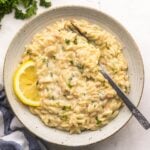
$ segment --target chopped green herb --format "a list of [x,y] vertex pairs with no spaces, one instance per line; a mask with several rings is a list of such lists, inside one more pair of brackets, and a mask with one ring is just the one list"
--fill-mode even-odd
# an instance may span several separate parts
[[74,41],[73,41],[76,46],[78,44],[77,37],[75,37]]
[[84,65],[80,64],[77,64],[76,66],[79,70],[82,74],[84,70]]
[[87,40],[88,44],[91,44],[93,42],[91,40]]
[[69,88],[72,88],[73,87],[69,81],[68,84],[67,84]]
[[27,50],[26,53],[26,54],[31,55],[31,53],[32,55],[31,50]]
[[94,78],[92,77],[87,77],[86,75],[86,80],[89,81],[90,80],[94,81]]
[[32,4],[33,0],[22,0],[22,4],[23,4],[25,8],[27,8]]
[[73,60],[70,60],[70,64],[73,65],[74,65],[74,64]]
[[62,110],[66,110],[67,108],[68,107],[64,106],[63,105]]
[[[29,8],[26,9],[25,13],[20,9],[17,7],[15,9],[15,18],[20,19],[25,19],[30,17],[36,14],[37,8],[37,1],[33,0],[32,1],[30,5],[26,3],[24,1],[25,6],[24,4],[25,8],[27,7]],[[27,5],[28,5],[30,6],[28,7]]]
[[72,88],[73,87],[71,83],[73,76],[71,76],[68,80],[68,84],[67,84],[69,88]]
[[61,118],[61,120],[66,121],[67,121],[68,117],[66,115],[62,115]]
[[63,94],[64,97],[68,96],[65,94],[67,93]]
[[40,0],[40,6],[43,6],[47,8],[51,6],[51,0]]
[[70,93],[68,90],[67,90],[65,90],[63,96],[66,97],[71,94]]
[[71,106],[64,106],[63,105],[62,110],[71,110]]
[[67,80],[72,81],[73,77],[72,75],[71,77]]
[[45,63],[48,68],[49,66],[49,62],[47,58],[43,58],[42,60],[44,64]]
[[83,34],[87,34],[86,30],[84,33],[83,31]]
[[37,79],[36,86],[40,85],[39,84],[39,81]]
[[56,58],[57,57],[53,55],[52,58],[53,59],[55,60]]
[[43,63],[44,63],[48,62],[48,59],[46,58],[44,58],[42,59]]
[[79,122],[78,125],[82,125],[83,124]]
[[98,119],[97,115],[95,118],[97,122],[97,126],[98,125],[102,122]]
[[105,80],[103,81],[101,81],[101,85],[104,86],[105,86]]
[[68,46],[70,44],[70,40],[69,39],[65,39],[65,42]]

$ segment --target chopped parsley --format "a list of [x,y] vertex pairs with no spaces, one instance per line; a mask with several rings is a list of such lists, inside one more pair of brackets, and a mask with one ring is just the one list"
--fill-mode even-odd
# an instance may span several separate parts
[[101,124],[101,122],[98,118],[97,116],[95,117],[97,125]]
[[69,61],[71,65],[75,65],[74,64],[73,60],[71,60]]
[[67,84],[69,88],[72,88],[73,87],[69,81]]
[[84,65],[80,64],[77,64],[76,66],[79,70],[82,74],[84,70]]
[[53,59],[55,60],[56,58],[57,57],[53,55],[52,58]]
[[64,106],[63,105],[62,110],[71,110],[71,106]]
[[70,40],[69,39],[65,39],[65,42],[68,46],[70,44]]
[[47,63],[48,61],[48,59],[46,58],[42,58],[43,63]]
[[73,87],[71,83],[71,82],[73,78],[72,76],[68,79],[68,83],[67,84],[69,88],[72,88]]
[[49,66],[49,62],[47,58],[42,58],[43,63],[45,63],[48,68]]
[[36,86],[40,85],[39,84],[39,81],[37,79]]
[[51,6],[51,0],[40,0],[40,6],[43,6],[47,8]]
[[67,80],[72,81],[73,77],[72,75],[71,77]]
[[83,34],[87,34],[86,30],[84,33],[83,31]]
[[94,81],[94,78],[92,77],[87,77],[86,75],[86,80],[88,81],[92,80],[90,81]]
[[61,118],[61,120],[66,121],[67,121],[68,117],[66,115],[62,115]]
[[74,41],[73,41],[76,46],[78,44],[77,37],[75,37]]
[[33,0],[30,0],[30,3],[28,2],[23,1],[22,3],[23,3],[26,10],[25,11],[24,13],[23,10],[22,10],[17,7],[15,7],[15,18],[18,19],[24,19],[29,18],[34,15],[36,14],[37,8],[37,1]]
[[31,55],[31,53],[32,55],[31,50],[27,50],[26,53],[27,55]]

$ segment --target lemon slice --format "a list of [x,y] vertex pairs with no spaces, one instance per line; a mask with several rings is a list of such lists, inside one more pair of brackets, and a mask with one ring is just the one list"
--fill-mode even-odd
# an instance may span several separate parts
[[40,104],[40,98],[39,93],[37,87],[37,78],[35,70],[35,63],[32,61],[28,61],[19,66],[14,75],[13,81],[13,85],[14,91],[17,96],[21,102],[27,105],[32,106],[39,106]]

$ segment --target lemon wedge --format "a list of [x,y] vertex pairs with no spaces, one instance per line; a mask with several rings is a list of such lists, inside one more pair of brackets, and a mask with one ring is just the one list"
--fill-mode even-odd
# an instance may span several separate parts
[[22,103],[23,103],[30,106],[39,106],[40,104],[40,98],[39,93],[37,87],[37,78],[35,70],[35,63],[32,61],[27,61],[19,66],[14,75],[13,80],[13,85],[14,91],[16,95]]

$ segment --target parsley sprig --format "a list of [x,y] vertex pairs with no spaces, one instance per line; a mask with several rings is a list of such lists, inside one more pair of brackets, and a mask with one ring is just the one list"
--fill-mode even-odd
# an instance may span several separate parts
[[[29,18],[34,15],[36,14],[37,10],[38,0],[0,0],[0,23],[2,19],[6,14],[12,13],[10,12],[14,11],[15,13],[15,18],[18,19],[25,19]],[[47,8],[51,6],[51,1],[49,0],[39,0],[39,5]],[[21,9],[22,8],[24,9]]]

